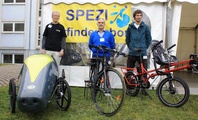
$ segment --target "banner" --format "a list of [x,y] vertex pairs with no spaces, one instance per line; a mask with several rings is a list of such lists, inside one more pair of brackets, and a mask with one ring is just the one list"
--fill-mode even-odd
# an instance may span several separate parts
[[[135,4],[128,3],[122,4],[117,3],[107,4],[102,3],[94,4],[90,3],[80,4],[76,3],[68,4],[64,3],[54,4],[50,3],[43,6],[42,19],[42,31],[44,31],[45,26],[52,21],[51,16],[52,12],[55,10],[60,12],[60,18],[59,22],[64,25],[67,36],[66,41],[66,52],[62,58],[61,64],[63,65],[82,66],[87,65],[90,55],[90,51],[88,47],[88,42],[90,34],[95,30],[97,30],[97,19],[102,18],[106,19],[105,29],[111,31],[115,37],[116,43],[116,49],[127,54],[128,54],[128,49],[125,43],[125,39],[126,31],[128,26],[133,20],[132,14],[135,10],[139,9],[143,11],[143,16],[142,20],[148,25],[151,31],[153,41],[154,40],[165,40],[166,22],[166,7],[163,3],[159,3],[145,4],[147,3]],[[121,66],[126,64],[126,58],[121,56],[117,56],[114,60],[116,64]],[[148,50],[148,59],[150,59],[150,50]],[[148,66],[150,66],[150,62],[148,62]]]
[[[135,10],[139,9],[143,11],[143,16],[142,20],[148,25],[151,31],[153,41],[154,40],[165,40],[166,24],[166,4],[158,2],[152,3],[143,3],[139,4],[125,3],[124,4],[118,3],[104,4],[106,3],[99,3],[95,4],[89,3],[80,4],[76,3],[69,4],[63,3],[54,4],[51,2],[48,3],[44,4],[43,9],[42,30],[43,32],[46,25],[52,21],[51,17],[52,11],[56,10],[60,12],[61,16],[59,22],[64,25],[68,37],[66,40],[66,52],[62,58],[60,70],[64,69],[67,77],[67,80],[71,86],[84,86],[84,80],[89,80],[89,73],[88,60],[90,56],[90,51],[88,47],[88,43],[89,37],[92,31],[97,30],[97,18],[100,17],[106,19],[106,24],[105,29],[111,31],[115,35],[116,45],[116,49],[120,52],[128,53],[128,48],[125,42],[125,32],[128,26],[133,20],[132,14]],[[126,66],[127,57],[119,56],[115,56],[113,61],[116,66]],[[152,57],[148,49],[148,69],[153,68],[152,61]],[[78,72],[75,71],[78,70]]]
[[66,33],[67,37],[67,42],[78,43],[87,43],[89,39],[90,34],[94,31],[97,30],[97,19],[100,18],[104,18],[105,20],[105,29],[109,31],[114,35],[116,43],[125,43],[125,35],[128,24],[132,22],[132,18],[131,13],[132,15],[131,7],[132,5],[128,3],[129,4],[117,4],[119,3],[111,4],[105,4],[101,3],[94,5],[90,3],[84,4],[76,4],[78,3],[68,4],[62,3],[60,4],[53,4],[52,9],[54,11],[59,11],[61,16],[59,21],[65,28]]

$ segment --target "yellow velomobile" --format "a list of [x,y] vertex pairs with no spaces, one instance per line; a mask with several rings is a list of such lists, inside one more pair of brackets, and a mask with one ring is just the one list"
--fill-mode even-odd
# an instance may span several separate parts
[[38,54],[30,56],[24,61],[24,63],[18,78],[18,84],[16,87],[15,83],[15,79],[11,79],[9,83],[10,106],[10,109],[12,113],[14,113],[16,104],[17,102],[18,109],[23,112],[43,112],[46,108],[48,103],[53,100],[57,103],[58,108],[61,110],[66,110],[69,108],[71,101],[71,93],[69,85],[65,79],[65,74],[63,69],[62,73],[62,77],[57,78],[58,74],[58,68],[55,60],[50,55],[44,54]]

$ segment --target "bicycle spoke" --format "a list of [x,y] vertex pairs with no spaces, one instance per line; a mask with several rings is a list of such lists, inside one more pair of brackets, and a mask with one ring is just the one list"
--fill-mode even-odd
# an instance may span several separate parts
[[[94,100],[95,103],[97,108],[101,114],[103,114],[107,116],[111,116],[118,112],[121,107],[124,100],[125,94],[125,85],[123,80],[121,76],[113,70],[108,70],[107,73],[108,79],[104,80],[102,78],[104,77],[98,77],[101,79],[98,79],[99,83],[98,90],[95,91]],[[101,74],[101,76],[103,75],[105,74]],[[106,87],[104,86],[106,85]],[[105,83],[106,81],[106,84]]]
[[[59,109],[63,110],[67,110],[69,108],[71,101],[71,93],[68,83],[64,80],[59,80],[62,81],[58,83],[57,88],[59,95],[58,97],[57,95],[56,101],[57,105],[59,108]],[[60,99],[59,97],[60,95]]]
[[172,107],[179,107],[185,104],[187,101],[189,97],[189,88],[187,84],[182,79],[174,78],[170,81],[169,82],[168,78],[167,78],[161,81],[157,89],[157,93],[160,100],[164,105]]

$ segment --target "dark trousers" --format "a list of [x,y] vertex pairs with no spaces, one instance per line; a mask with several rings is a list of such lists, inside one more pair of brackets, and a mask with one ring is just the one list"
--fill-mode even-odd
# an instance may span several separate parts
[[[137,67],[138,72],[141,73],[140,60],[140,56],[130,56],[129,54],[127,61],[127,68],[134,68],[135,67],[135,63],[138,62],[139,64],[139,70]],[[142,56],[143,65],[145,70],[147,70],[147,59],[143,59],[143,58]],[[147,77],[146,73],[145,75],[145,79]]]

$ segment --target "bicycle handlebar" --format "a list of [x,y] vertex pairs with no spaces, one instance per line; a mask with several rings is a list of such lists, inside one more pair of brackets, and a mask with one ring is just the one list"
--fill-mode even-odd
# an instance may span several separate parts
[[121,55],[126,56],[125,53],[120,52],[115,49],[112,49],[105,46],[99,45],[100,46],[91,45],[90,43],[89,47],[92,48],[97,48],[95,49],[100,50],[109,51],[115,53],[118,55]]
[[174,44],[168,48],[167,47],[167,51],[168,51],[177,45],[175,44]]
[[91,44],[89,44],[89,47],[92,48],[100,49],[99,46],[95,46]]
[[157,46],[163,42],[163,40],[160,41],[153,46],[152,49],[152,50],[156,49]]

